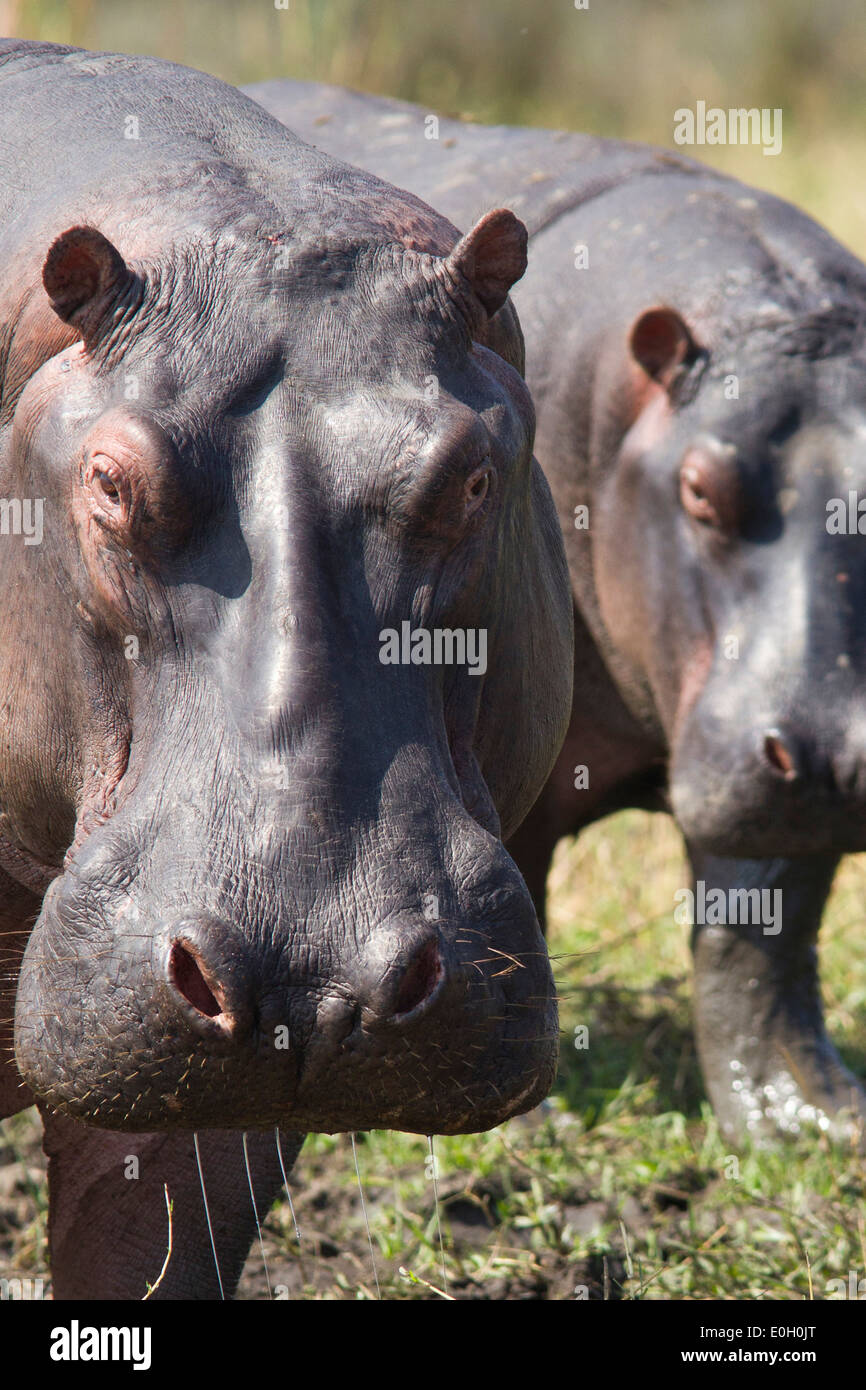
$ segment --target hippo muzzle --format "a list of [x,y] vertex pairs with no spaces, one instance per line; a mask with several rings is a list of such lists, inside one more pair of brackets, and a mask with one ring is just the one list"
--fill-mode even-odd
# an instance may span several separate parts
[[[525,886],[498,840],[472,820],[446,787],[437,808],[435,837],[425,813],[398,811],[394,794],[366,830],[363,855],[326,816],[306,807],[306,821],[253,846],[241,830],[220,857],[233,868],[204,886],[200,815],[190,806],[166,809],[162,821],[119,812],[108,828],[94,835],[48,892],[21,968],[17,1008],[17,1057],[23,1076],[50,1105],[99,1125],[128,1129],[279,1126],[328,1131],[388,1126],[424,1133],[481,1130],[540,1100],[552,1084],[557,1044],[556,1012],[549,963]],[[299,863],[313,864],[318,892],[300,886]]]

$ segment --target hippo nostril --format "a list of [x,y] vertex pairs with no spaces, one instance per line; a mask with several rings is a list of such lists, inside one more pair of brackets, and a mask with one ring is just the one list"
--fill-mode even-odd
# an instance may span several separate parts
[[763,747],[766,760],[774,771],[788,781],[794,780],[798,775],[798,771],[794,757],[778,730],[770,730],[764,738]]
[[444,970],[437,942],[432,940],[424,944],[406,968],[399,986],[394,1004],[394,1016],[405,1015],[413,1011],[429,997],[444,974]]
[[207,983],[197,961],[190,951],[180,941],[175,941],[171,947],[169,958],[169,977],[176,990],[200,1013],[213,1019],[224,1011]]

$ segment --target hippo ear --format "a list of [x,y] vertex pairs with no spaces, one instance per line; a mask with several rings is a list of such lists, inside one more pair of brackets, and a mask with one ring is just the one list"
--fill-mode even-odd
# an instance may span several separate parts
[[451,271],[461,275],[469,284],[490,317],[502,307],[513,284],[522,277],[526,270],[528,233],[524,225],[510,210],[497,209],[487,213],[457,244],[448,257],[446,264]]
[[86,347],[93,347],[120,307],[134,299],[141,288],[141,281],[127,265],[114,245],[98,229],[88,226],[76,226],[63,233],[50,247],[42,271],[43,283],[55,312],[62,320],[79,329]]
[[638,317],[631,329],[629,344],[632,355],[648,376],[667,389],[671,386],[681,365],[695,360],[701,351],[694,339],[688,326],[677,311],[668,307],[656,307],[647,310]]

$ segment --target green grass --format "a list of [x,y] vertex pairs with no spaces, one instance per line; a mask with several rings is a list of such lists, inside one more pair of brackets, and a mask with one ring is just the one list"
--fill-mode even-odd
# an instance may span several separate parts
[[[267,1218],[265,1242],[274,1294],[328,1300],[376,1298],[373,1264],[385,1299],[575,1299],[820,1299],[839,1296],[830,1281],[866,1277],[866,1166],[861,1156],[817,1133],[775,1149],[735,1148],[722,1139],[704,1096],[691,1035],[689,963],[685,929],[673,924],[674,891],[685,875],[678,837],[668,818],[635,812],[612,818],[559,849],[552,876],[551,946],[562,1001],[563,1057],[555,1092],[543,1108],[483,1135],[435,1139],[438,1181],[430,1180],[428,1141],[386,1131],[357,1136],[356,1148],[373,1249],[371,1258],[349,1135],[310,1137],[290,1181],[303,1237],[299,1251],[287,1201]],[[864,1073],[866,967],[860,943],[865,859],[856,856],[843,865],[828,910],[822,954],[829,1028],[851,1064]],[[37,1121],[31,1110],[0,1129],[0,1274],[46,1275],[46,1194],[39,1164]],[[240,1294],[247,1299],[268,1296],[260,1253],[254,1246]],[[572,1046],[575,1024],[589,1027],[589,1049]],[[14,1164],[18,1182],[3,1185]]]
[[[572,1298],[584,1288],[591,1297],[665,1299],[798,1299],[838,1297],[831,1280],[866,1276],[866,1167],[860,1155],[817,1134],[778,1149],[734,1148],[722,1138],[704,1097],[691,1035],[687,933],[673,922],[673,892],[685,879],[678,836],[669,820],[634,812],[613,818],[559,849],[552,877],[552,948],[562,1001],[563,1049],[558,1085],[546,1109],[484,1135],[436,1139],[441,1246],[432,1184],[425,1172],[427,1141],[383,1132],[359,1137],[357,1150],[383,1298],[435,1298],[443,1288],[456,1297]],[[309,1140],[296,1170],[301,1196],[310,1186],[318,1194],[310,1249],[322,1234],[338,1252],[354,1251],[358,1272],[326,1286],[307,1281],[308,1297],[375,1297],[349,1139],[318,1136]],[[851,1064],[861,1066],[864,1053],[866,966],[857,945],[863,913],[864,859],[848,859],[833,890],[822,953],[830,1029]],[[285,1209],[272,1218],[281,1252],[292,1259],[297,1246]],[[571,1045],[575,1024],[588,1025],[590,1047],[577,1052]]]
[[[35,1108],[7,1119],[0,1126],[0,1277],[45,1275],[47,1264],[48,1195],[38,1142],[41,1129]],[[9,1266],[10,1255],[14,1270]]]

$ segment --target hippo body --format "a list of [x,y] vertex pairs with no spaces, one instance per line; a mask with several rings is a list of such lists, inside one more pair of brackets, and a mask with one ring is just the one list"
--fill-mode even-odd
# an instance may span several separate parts
[[[501,210],[465,238],[423,203],[306,146],[239,92],[201,74],[157,60],[0,40],[0,714],[0,927],[5,949],[0,1117],[39,1101],[50,1162],[52,1258],[56,1297],[141,1297],[160,1272],[167,1243],[164,1183],[174,1204],[173,1255],[153,1296],[207,1298],[231,1293],[255,1228],[245,1157],[260,1213],[268,1208],[305,1129],[403,1128],[425,1132],[483,1129],[538,1102],[553,1080],[558,1035],[552,979],[531,897],[502,843],[538,796],[567,727],[573,659],[568,577],[553,502],[532,452],[533,409],[519,371],[522,343],[507,291],[525,267],[525,229]],[[383,636],[404,628],[451,637],[438,662],[422,639],[408,662],[383,659]],[[473,665],[453,645],[454,633],[473,636]],[[218,1261],[215,1265],[199,1187],[203,1176]]]
[[813,1122],[846,1134],[866,1116],[862,1091],[824,1034],[815,946],[821,914],[840,854],[866,849],[866,703],[863,698],[866,567],[857,501],[866,487],[866,267],[801,211],[674,152],[566,132],[486,127],[437,118],[409,104],[282,80],[247,90],[312,142],[423,196],[461,226],[501,199],[517,210],[530,231],[529,271],[514,295],[525,337],[527,374],[538,414],[536,449],[557,501],[571,573],[576,626],[574,707],[564,749],[543,794],[510,845],[542,912],[546,875],[556,841],[607,813],[630,806],[672,811],[685,838],[694,875],[693,906],[697,1041],[708,1091],[727,1135],[797,1132]]

